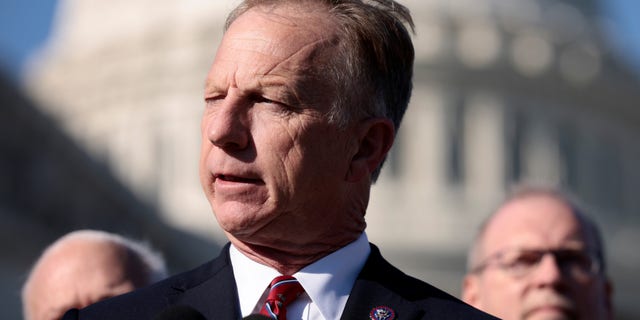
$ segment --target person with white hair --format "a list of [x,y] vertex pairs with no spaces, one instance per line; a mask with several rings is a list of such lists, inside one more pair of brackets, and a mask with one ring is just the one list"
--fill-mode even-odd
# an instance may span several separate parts
[[165,278],[167,274],[165,263],[161,255],[153,251],[146,245],[112,233],[94,230],[79,230],[64,235],[46,248],[33,267],[22,289],[22,299],[24,320],[48,320],[59,319],[68,309],[83,307],[98,301],[134,290]]

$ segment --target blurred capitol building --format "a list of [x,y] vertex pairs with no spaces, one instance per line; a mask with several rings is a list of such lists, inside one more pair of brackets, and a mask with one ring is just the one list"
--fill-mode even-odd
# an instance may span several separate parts
[[[383,176],[374,188],[368,216],[368,235],[395,262],[407,271],[455,294],[459,292],[465,252],[480,221],[489,213],[512,185],[522,182],[563,186],[580,197],[603,227],[615,288],[615,301],[620,320],[640,317],[640,309],[634,301],[640,282],[635,274],[640,268],[640,255],[633,245],[640,242],[640,169],[640,134],[639,83],[617,57],[603,31],[597,0],[402,0],[412,10],[417,26],[415,41],[417,55],[414,96]],[[61,0],[55,28],[48,44],[34,59],[25,86],[46,114],[55,119],[69,136],[97,160],[107,165],[117,178],[139,198],[157,207],[163,220],[183,230],[202,235],[220,243],[224,241],[198,183],[198,165],[203,82],[222,34],[223,19],[237,1],[176,0],[159,2],[149,0],[127,1]]]

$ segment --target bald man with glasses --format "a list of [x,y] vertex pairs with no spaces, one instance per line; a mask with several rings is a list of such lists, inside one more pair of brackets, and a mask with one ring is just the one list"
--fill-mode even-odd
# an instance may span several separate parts
[[469,253],[467,274],[463,282],[462,297],[465,302],[505,320],[516,319],[614,319],[611,300],[612,287],[606,273],[602,241],[596,225],[590,220],[565,196],[554,190],[547,189],[525,188],[515,193],[483,224]]

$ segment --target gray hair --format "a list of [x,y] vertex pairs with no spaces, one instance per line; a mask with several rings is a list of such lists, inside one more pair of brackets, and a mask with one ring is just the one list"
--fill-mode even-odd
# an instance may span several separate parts
[[122,236],[117,234],[96,230],[77,230],[69,233],[62,237],[51,246],[52,247],[66,240],[77,239],[81,239],[87,241],[92,241],[110,243],[121,247],[125,249],[129,258],[132,259],[133,267],[140,268],[140,270],[144,270],[146,275],[140,285],[148,285],[166,278],[168,273],[165,261],[161,253],[153,249],[147,242],[137,241]]
[[[350,122],[367,117],[384,117],[392,121],[397,132],[409,102],[412,89],[414,50],[410,34],[405,24],[413,31],[414,26],[409,10],[402,5],[392,0],[245,0],[231,12],[226,21],[225,30],[242,14],[255,7],[273,7],[285,5],[319,4],[327,8],[327,13],[336,21],[337,53],[326,66],[333,86],[336,90],[335,99],[328,116],[329,120],[344,127]],[[384,160],[372,175],[372,181],[376,181]]]

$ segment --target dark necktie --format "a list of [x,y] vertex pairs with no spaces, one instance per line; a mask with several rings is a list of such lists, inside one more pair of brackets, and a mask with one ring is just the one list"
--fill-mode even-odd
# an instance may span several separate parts
[[298,280],[291,276],[278,276],[271,282],[269,294],[265,303],[260,312],[262,314],[268,316],[273,319],[282,320],[286,320],[286,306],[296,299],[304,290],[298,281]]

